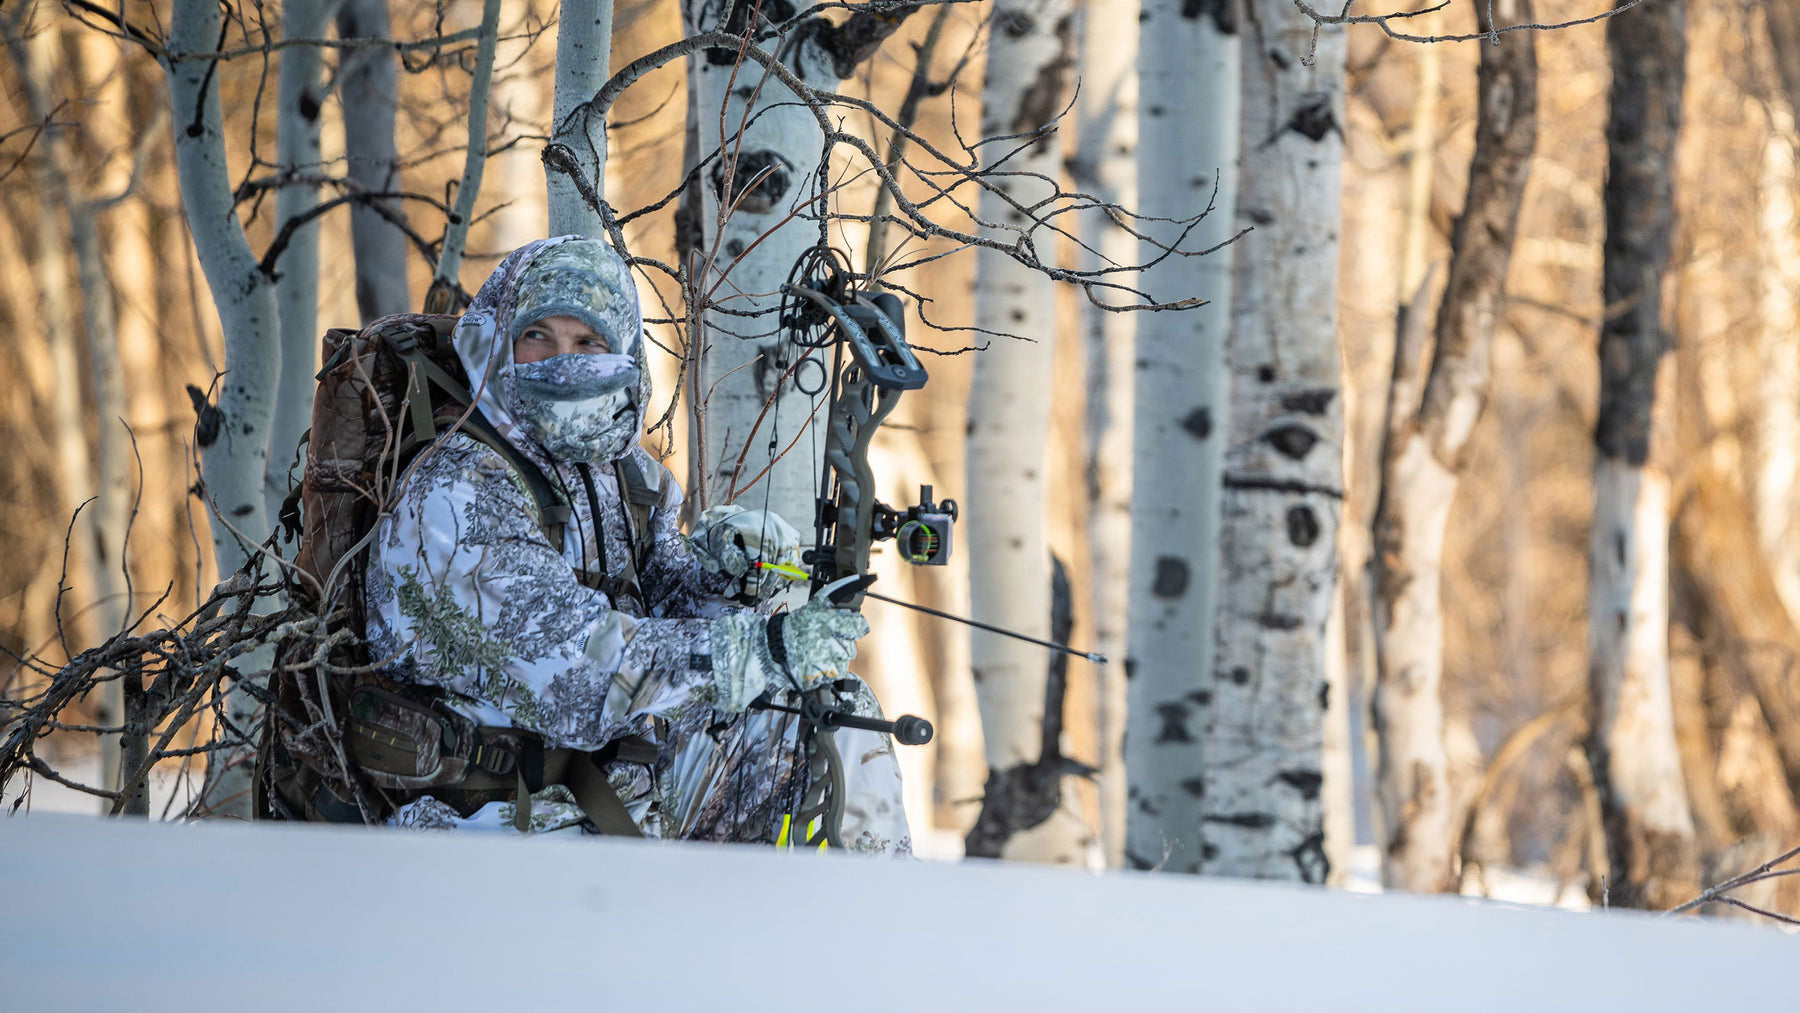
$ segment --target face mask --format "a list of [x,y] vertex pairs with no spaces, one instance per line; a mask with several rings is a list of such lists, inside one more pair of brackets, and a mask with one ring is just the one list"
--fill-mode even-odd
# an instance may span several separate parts
[[573,463],[604,464],[623,457],[638,437],[641,422],[636,401],[640,377],[636,362],[630,356],[613,354],[566,354],[533,363],[512,365],[506,380],[509,408],[522,427],[555,459]]

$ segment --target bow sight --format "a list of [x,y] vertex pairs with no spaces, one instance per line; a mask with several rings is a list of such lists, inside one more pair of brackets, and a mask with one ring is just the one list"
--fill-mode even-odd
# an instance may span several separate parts
[[922,485],[918,504],[896,511],[877,501],[875,508],[873,537],[879,539],[893,538],[903,559],[911,564],[941,566],[947,564],[952,548],[952,532],[958,509],[955,501],[947,499],[940,504],[932,504],[932,486]]

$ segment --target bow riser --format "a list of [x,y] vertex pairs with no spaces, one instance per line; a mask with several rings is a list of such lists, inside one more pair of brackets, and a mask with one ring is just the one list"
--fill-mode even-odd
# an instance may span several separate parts
[[[825,454],[833,492],[829,499],[828,550],[819,555],[813,578],[814,591],[840,577],[867,573],[875,530],[876,502],[873,470],[869,460],[869,449],[876,430],[898,404],[900,391],[876,386],[866,374],[853,367],[845,370],[840,382],[840,396],[831,409],[830,437]],[[860,609],[863,591],[854,589],[839,596],[836,602],[843,608]]]

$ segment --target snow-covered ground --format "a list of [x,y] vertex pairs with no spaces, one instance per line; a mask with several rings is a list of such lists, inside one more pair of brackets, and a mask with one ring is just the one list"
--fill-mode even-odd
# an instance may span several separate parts
[[0,1009],[324,1009],[931,1010],[1307,1010],[1456,1011],[1800,1009],[1800,941],[1766,928],[1621,913],[1577,913],[1444,897],[1377,895],[1134,873],[1099,874],[986,863],[879,862],[750,848],[663,845],[604,839],[527,841],[288,825],[160,825],[43,814],[0,821],[0,890],[9,916],[0,943]]

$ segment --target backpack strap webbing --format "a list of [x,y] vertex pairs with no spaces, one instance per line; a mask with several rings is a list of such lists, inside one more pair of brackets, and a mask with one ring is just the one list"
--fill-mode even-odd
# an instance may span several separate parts
[[423,446],[437,439],[437,427],[432,411],[428,385],[435,386],[467,411],[458,428],[501,455],[525,484],[537,509],[540,526],[552,544],[560,551],[571,510],[565,499],[538,466],[515,447],[473,406],[473,396],[463,383],[440,366],[420,348],[412,332],[382,333],[382,338],[409,368],[407,399],[412,425],[414,446]]
[[[543,784],[561,784],[569,790],[585,816],[601,834],[617,836],[643,836],[641,831],[600,766],[615,757],[622,743],[640,744],[649,749],[654,760],[654,747],[640,739],[616,741],[598,754],[569,749],[544,750]],[[525,766],[520,764],[516,772],[514,827],[521,833],[530,831],[531,787],[525,775]]]
[[628,535],[637,566],[641,570],[653,546],[655,535],[653,524],[654,509],[661,503],[661,490],[651,485],[635,457],[628,456],[615,462],[614,470],[620,489],[630,527]]

